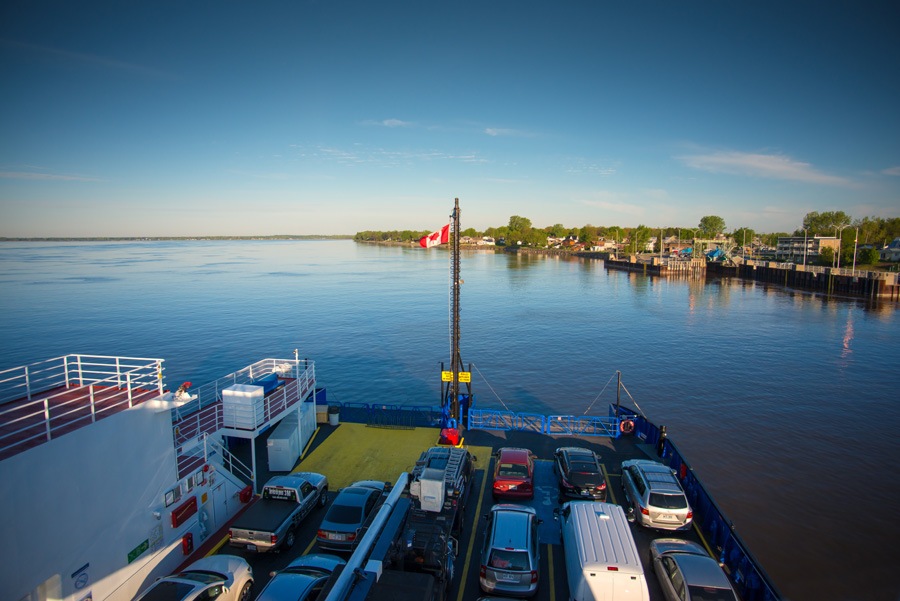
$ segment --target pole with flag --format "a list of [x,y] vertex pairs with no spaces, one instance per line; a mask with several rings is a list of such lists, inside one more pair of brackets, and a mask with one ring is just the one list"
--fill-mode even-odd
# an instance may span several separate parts
[[449,235],[450,223],[439,230],[423,237],[419,241],[419,245],[424,248],[430,248],[442,244],[448,243],[449,239]]

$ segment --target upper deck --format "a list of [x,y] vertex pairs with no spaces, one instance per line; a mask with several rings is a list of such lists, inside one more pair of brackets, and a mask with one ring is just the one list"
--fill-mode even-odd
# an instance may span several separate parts
[[159,397],[164,389],[162,359],[154,359],[81,355],[67,355],[60,357],[0,372],[0,461],[58,437],[137,405]]

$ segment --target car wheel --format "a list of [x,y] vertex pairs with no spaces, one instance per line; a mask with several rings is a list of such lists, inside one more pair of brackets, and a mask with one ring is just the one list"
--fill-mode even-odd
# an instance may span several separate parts
[[322,491],[320,494],[319,499],[319,505],[320,507],[324,507],[327,503],[327,496],[328,490],[327,485]]
[[245,582],[245,584],[240,593],[238,597],[238,601],[249,601],[252,585],[252,581]]
[[295,536],[292,528],[287,533],[283,544],[285,548],[291,548],[295,541]]

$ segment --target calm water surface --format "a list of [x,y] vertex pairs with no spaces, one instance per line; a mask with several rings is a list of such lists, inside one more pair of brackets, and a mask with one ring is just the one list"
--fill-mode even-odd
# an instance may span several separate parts
[[[793,600],[897,600],[900,587],[893,573],[899,558],[897,431],[900,426],[900,321],[896,305],[827,298],[734,279],[699,281],[660,279],[606,270],[599,261],[468,253],[462,266],[462,357],[478,367],[472,380],[481,405],[544,413],[602,413],[615,396],[614,383],[603,389],[618,368],[630,395],[651,419],[669,426],[669,432],[784,594]],[[130,242],[126,243],[0,243],[0,370],[70,353],[163,358],[170,388],[188,380],[200,385],[264,357],[292,358],[293,349],[317,361],[317,372],[330,397],[339,401],[439,403],[440,361],[449,361],[448,263],[445,251],[359,245],[349,241]]]

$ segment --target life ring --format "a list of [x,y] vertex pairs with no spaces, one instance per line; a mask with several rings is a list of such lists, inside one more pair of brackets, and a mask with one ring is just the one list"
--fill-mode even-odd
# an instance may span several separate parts
[[631,420],[623,420],[620,424],[620,428],[621,432],[625,434],[629,434],[633,432],[634,428],[634,422]]

